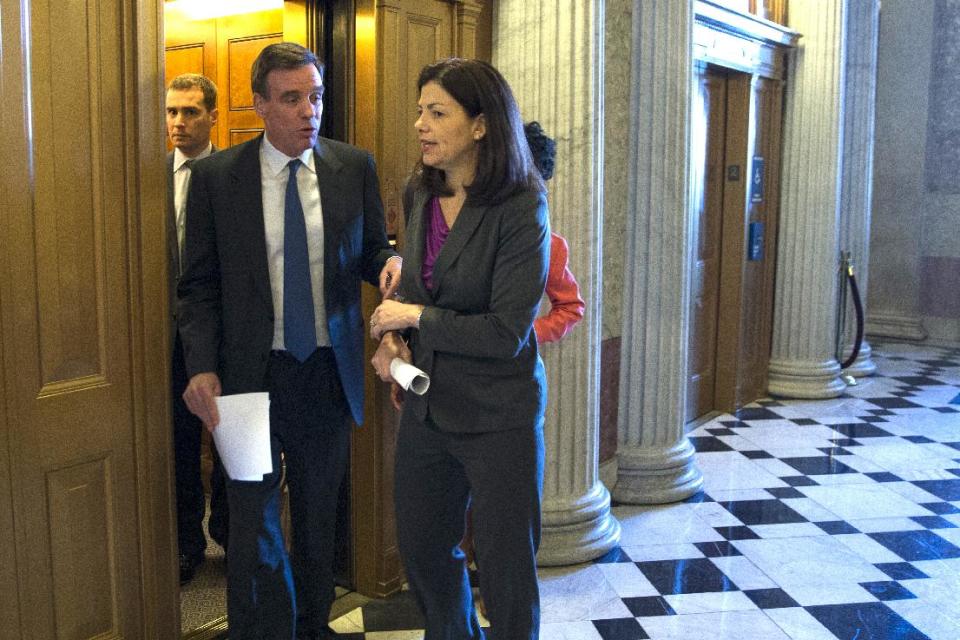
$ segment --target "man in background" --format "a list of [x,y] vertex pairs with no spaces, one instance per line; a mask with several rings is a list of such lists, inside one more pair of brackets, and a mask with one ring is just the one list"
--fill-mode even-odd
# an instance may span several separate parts
[[[201,477],[201,448],[202,422],[186,408],[182,395],[188,383],[181,340],[176,325],[176,287],[179,280],[184,243],[186,200],[193,162],[208,156],[215,151],[210,139],[211,130],[217,120],[217,87],[207,78],[198,74],[183,74],[173,79],[166,92],[166,120],[167,132],[174,149],[167,157],[168,197],[167,227],[169,260],[170,306],[174,319],[172,367],[172,385],[179,565],[181,586],[189,582],[204,559],[207,544],[202,527],[205,510],[205,497]],[[211,477],[211,513],[208,529],[212,538],[226,549],[228,512],[223,472],[214,448],[214,468]]]

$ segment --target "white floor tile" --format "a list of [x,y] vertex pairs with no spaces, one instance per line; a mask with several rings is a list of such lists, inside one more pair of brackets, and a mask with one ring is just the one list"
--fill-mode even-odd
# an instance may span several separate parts
[[886,488],[881,484],[857,484],[831,487],[818,486],[800,487],[801,492],[844,520],[851,520],[861,518],[892,517],[905,517],[929,515],[928,510]]
[[887,576],[831,536],[816,536],[818,537],[751,540],[734,541],[734,545],[762,571],[782,587],[793,586],[829,586],[881,580],[888,580]]
[[772,620],[759,610],[657,617],[649,618],[639,618],[641,625],[651,638],[658,640],[791,640]]

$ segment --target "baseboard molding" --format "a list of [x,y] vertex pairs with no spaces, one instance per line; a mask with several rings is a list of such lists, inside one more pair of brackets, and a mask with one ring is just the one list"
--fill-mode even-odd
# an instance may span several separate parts
[[875,314],[871,313],[866,321],[865,332],[868,337],[892,338],[912,342],[918,342],[927,339],[927,333],[919,316],[902,316],[890,314]]

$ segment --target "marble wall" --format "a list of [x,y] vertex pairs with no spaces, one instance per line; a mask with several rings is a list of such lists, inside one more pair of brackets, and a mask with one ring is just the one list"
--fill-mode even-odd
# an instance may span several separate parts
[[628,162],[630,83],[630,63],[632,16],[632,0],[607,0],[605,28],[605,87],[604,92],[605,114],[603,266],[604,272],[603,328],[602,339],[607,340],[621,335],[624,267],[623,261],[628,190]]
[[927,334],[932,341],[960,343],[960,167],[960,34],[960,0],[939,0],[923,2],[912,0],[886,0],[882,3],[878,57],[877,110],[874,173],[874,201],[871,245],[868,330],[879,335],[895,335],[900,327],[906,337],[921,338]]

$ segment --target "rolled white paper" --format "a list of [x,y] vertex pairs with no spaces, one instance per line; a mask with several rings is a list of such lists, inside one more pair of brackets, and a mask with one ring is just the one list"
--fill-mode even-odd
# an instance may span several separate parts
[[428,390],[430,383],[430,378],[425,372],[399,358],[394,358],[390,364],[390,372],[394,379],[404,390],[408,390],[418,395],[422,395]]

